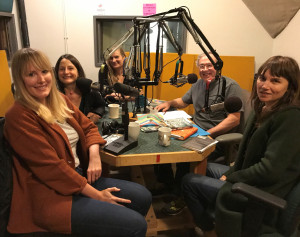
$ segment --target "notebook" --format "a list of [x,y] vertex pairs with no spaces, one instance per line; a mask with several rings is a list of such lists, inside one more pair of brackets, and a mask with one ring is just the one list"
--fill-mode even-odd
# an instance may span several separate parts
[[182,147],[202,153],[207,149],[217,143],[219,141],[210,138],[206,136],[198,136],[190,139],[181,145]]

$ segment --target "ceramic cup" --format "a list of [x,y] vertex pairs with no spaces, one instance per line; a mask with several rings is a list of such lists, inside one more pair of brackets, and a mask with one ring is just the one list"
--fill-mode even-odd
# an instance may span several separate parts
[[169,146],[170,144],[171,133],[172,129],[168,127],[160,127],[158,130],[158,141],[160,145],[165,146]]
[[120,118],[119,117],[119,109],[120,105],[118,104],[110,104],[108,105],[109,109],[109,118],[114,119]]
[[138,140],[139,132],[140,134],[140,125],[136,122],[130,122],[128,126],[128,137],[136,141]]
[[157,114],[158,112],[158,110],[154,109],[155,108],[151,106],[150,109],[150,114]]

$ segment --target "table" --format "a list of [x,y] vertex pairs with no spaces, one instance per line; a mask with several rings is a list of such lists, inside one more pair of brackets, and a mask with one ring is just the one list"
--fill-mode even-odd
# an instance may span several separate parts
[[[206,166],[207,162],[206,158],[215,148],[215,146],[210,147],[202,153],[200,153],[183,148],[181,145],[184,141],[175,140],[171,140],[171,145],[167,147],[164,147],[158,144],[158,132],[146,133],[141,132],[138,139],[138,146],[118,156],[108,153],[102,150],[100,153],[102,161],[112,166],[118,167],[131,166],[131,177],[132,181],[145,185],[145,183],[141,166],[145,165],[169,163],[188,162],[192,162],[192,171],[201,174],[205,174]],[[189,227],[193,227],[193,221],[190,215],[186,216],[173,216],[169,218],[157,219],[152,205],[146,217],[148,225],[147,236],[156,236],[158,231],[163,231],[178,228]]]

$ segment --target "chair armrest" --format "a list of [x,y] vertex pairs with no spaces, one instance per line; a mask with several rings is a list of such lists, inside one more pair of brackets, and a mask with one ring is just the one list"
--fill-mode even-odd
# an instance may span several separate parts
[[235,193],[239,193],[242,194],[250,199],[257,201],[275,208],[279,209],[283,209],[285,208],[287,204],[286,200],[285,200],[267,192],[261,190],[255,187],[248,185],[244,183],[234,183],[232,187],[231,191]]
[[243,134],[239,133],[227,133],[229,134],[224,134],[216,137],[215,140],[219,141],[221,143],[238,143],[242,140]]

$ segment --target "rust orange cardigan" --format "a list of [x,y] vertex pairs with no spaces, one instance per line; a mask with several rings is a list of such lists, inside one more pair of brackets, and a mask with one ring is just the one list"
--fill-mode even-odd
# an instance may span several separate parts
[[[48,124],[33,111],[16,102],[5,115],[5,136],[12,147],[14,152],[13,161],[13,193],[8,227],[8,231],[12,233],[23,233],[43,231],[50,232],[71,233],[71,215],[72,195],[80,194],[87,182],[86,178],[82,177],[74,170],[75,164],[71,149],[70,144],[66,135],[59,125],[55,124]],[[93,144],[105,144],[105,140],[100,135],[96,126],[83,114],[65,97],[69,108],[73,110],[72,118],[66,121],[76,130],[79,135],[79,140],[77,148],[78,156],[83,169],[87,169],[89,160],[88,155],[88,148]]]

